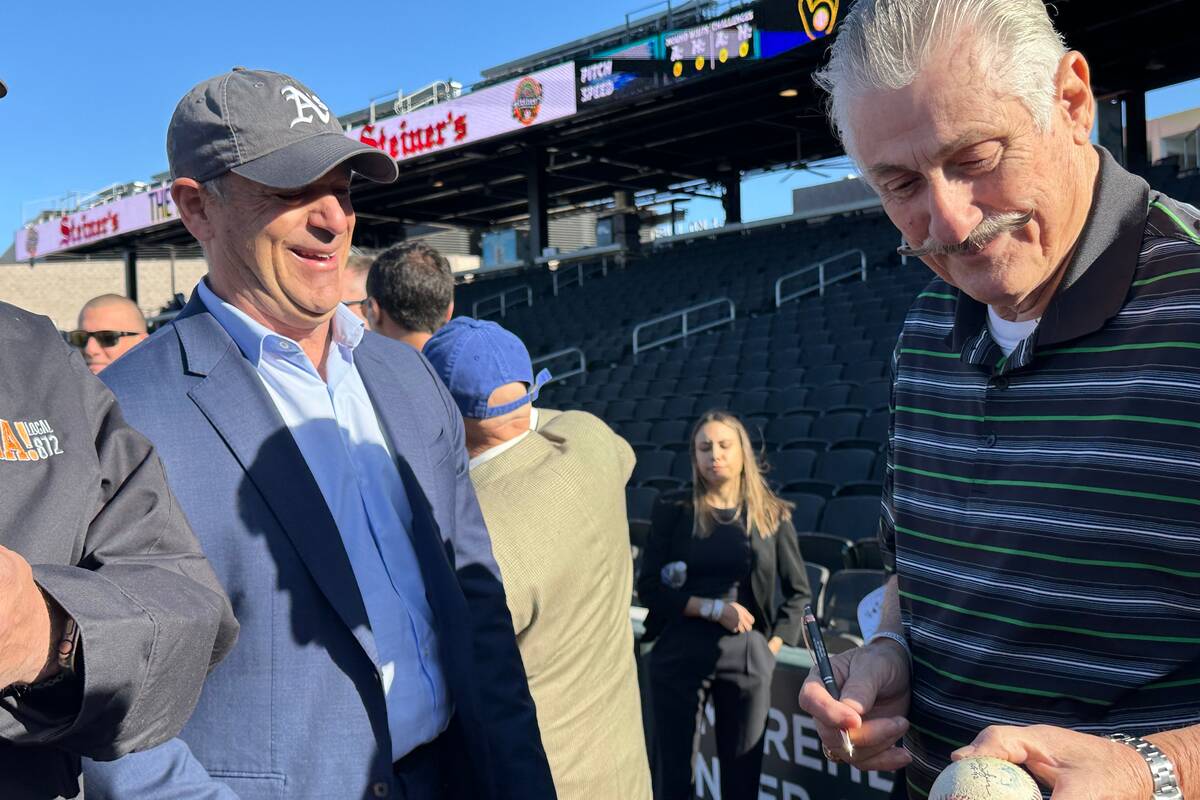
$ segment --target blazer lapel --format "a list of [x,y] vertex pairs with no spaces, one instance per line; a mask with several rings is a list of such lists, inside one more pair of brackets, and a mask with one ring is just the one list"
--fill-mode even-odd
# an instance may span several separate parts
[[185,351],[189,370],[206,376],[189,391],[189,396],[221,436],[284,529],[318,587],[377,667],[379,658],[360,591],[338,530],[322,494],[299,449],[250,363],[210,314],[191,314],[176,327]]

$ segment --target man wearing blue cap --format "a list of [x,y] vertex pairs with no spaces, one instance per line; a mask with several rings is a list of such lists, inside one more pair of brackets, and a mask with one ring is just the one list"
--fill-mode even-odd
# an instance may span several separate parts
[[632,573],[624,490],[634,464],[633,449],[598,418],[578,411],[561,413],[531,406],[550,375],[544,371],[534,375],[528,352],[519,338],[492,322],[459,317],[442,328],[425,344],[424,353],[449,389],[464,418],[471,477],[491,535],[558,796],[564,800],[603,798],[649,800],[651,795],[629,614]]
[[345,137],[337,119],[316,93],[290,75],[239,68],[196,85],[178,104],[166,136],[174,199],[182,220],[204,249],[210,271],[173,322],[102,373],[135,425],[159,446],[172,487],[230,596],[243,629],[239,645],[206,685],[196,712],[178,740],[108,765],[92,764],[86,775],[88,798],[257,799],[354,798],[550,800],[555,795],[490,542],[470,483],[460,414],[427,363],[413,349],[370,333],[342,303],[342,280],[356,222],[350,189],[352,173],[381,184],[396,180],[397,166],[386,154]]

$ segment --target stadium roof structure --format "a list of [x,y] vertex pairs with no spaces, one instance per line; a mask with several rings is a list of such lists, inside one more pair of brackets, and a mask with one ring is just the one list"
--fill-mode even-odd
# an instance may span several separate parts
[[[360,139],[391,149],[401,164],[401,178],[393,185],[358,183],[352,188],[358,219],[356,243],[366,246],[394,242],[408,225],[433,223],[486,229],[530,222],[544,230],[546,215],[613,207],[613,198],[641,205],[694,195],[726,198],[730,221],[737,220],[738,175],[836,157],[842,152],[821,110],[823,100],[810,75],[826,58],[827,45],[811,29],[816,20],[834,25],[853,3],[835,0],[759,0],[738,5],[712,0],[693,0],[679,7],[484,71],[484,81],[458,98],[422,109],[413,129],[404,132],[404,116],[378,122],[378,131],[356,128]],[[1068,44],[1088,56],[1097,97],[1126,99],[1131,123],[1144,116],[1144,91],[1200,77],[1200,62],[1188,0],[1149,0],[1140,6],[1123,0],[1058,0],[1052,10]],[[487,126],[503,132],[447,147],[434,146],[455,134],[457,105],[467,99],[506,92],[514,116],[537,114],[543,90],[548,93],[569,68],[573,107],[555,111],[546,103],[536,124],[525,126],[490,119]],[[162,225],[69,248],[74,253],[191,243],[181,224]],[[703,70],[687,49],[703,30],[711,48],[716,27],[730,35],[738,28],[729,20],[755,26],[754,52],[727,60],[710,51]],[[797,18],[789,47],[759,35],[789,15]],[[362,122],[362,111],[342,119]],[[689,58],[671,60],[681,47]],[[1136,148],[1136,129],[1127,136]],[[530,207],[542,211],[531,220]],[[391,138],[381,135],[390,124]]]

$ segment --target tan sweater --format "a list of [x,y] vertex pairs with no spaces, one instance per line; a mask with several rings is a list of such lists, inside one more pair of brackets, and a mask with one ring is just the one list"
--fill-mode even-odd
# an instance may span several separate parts
[[470,471],[501,573],[547,756],[560,800],[650,800],[651,793],[629,614],[632,572],[624,489],[635,462],[632,448],[597,418],[587,413],[539,410],[538,429],[513,447]]

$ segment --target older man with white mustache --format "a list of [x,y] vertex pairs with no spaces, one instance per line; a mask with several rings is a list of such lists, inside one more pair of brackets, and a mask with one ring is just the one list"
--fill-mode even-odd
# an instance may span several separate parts
[[[831,94],[831,116],[850,154],[881,197],[885,211],[937,278],[918,297],[898,339],[880,541],[891,568],[881,629],[865,646],[834,658],[840,703],[811,675],[799,700],[815,720],[828,758],[866,769],[907,769],[909,796],[922,799],[951,759],[990,754],[1025,766],[1059,800],[1177,798],[1200,791],[1200,325],[1200,213],[1151,189],[1089,140],[1096,109],[1085,56],[1066,49],[1041,0],[859,0],[844,23],[819,81]],[[840,742],[848,731],[853,754]]]

